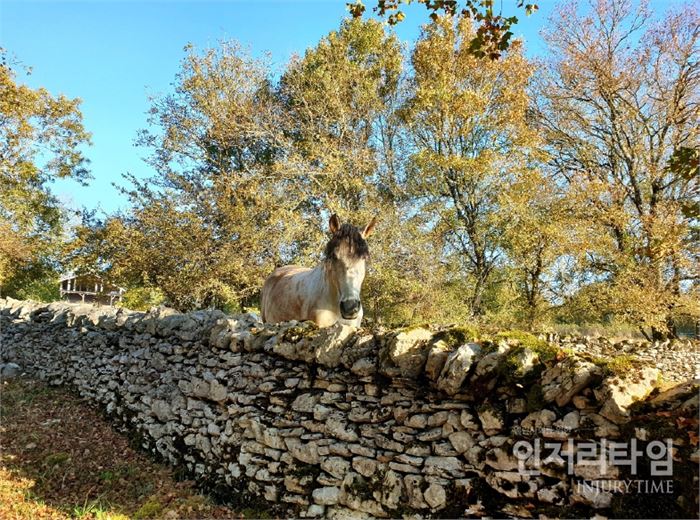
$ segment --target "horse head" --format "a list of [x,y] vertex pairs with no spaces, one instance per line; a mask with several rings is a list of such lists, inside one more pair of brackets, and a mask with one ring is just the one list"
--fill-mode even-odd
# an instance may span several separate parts
[[362,309],[360,295],[361,286],[365,276],[366,263],[369,257],[369,250],[366,240],[373,232],[376,222],[376,216],[362,229],[346,223],[341,225],[339,218],[335,214],[330,217],[329,228],[332,236],[325,248],[325,261],[329,270],[331,284],[334,283],[338,293],[340,313],[343,319],[350,320],[357,318]]

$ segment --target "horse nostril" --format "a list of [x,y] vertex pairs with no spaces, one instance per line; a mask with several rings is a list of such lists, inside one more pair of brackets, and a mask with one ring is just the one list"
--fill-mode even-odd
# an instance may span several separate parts
[[360,301],[354,299],[352,300],[345,300],[340,302],[341,313],[346,316],[358,314],[360,307]]

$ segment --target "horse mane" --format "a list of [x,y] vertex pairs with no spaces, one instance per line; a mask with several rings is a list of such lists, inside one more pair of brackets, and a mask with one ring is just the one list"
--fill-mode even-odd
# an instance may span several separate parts
[[324,253],[326,260],[331,260],[337,258],[336,251],[344,245],[348,255],[353,259],[369,259],[369,248],[358,227],[345,223],[334,234],[327,244]]

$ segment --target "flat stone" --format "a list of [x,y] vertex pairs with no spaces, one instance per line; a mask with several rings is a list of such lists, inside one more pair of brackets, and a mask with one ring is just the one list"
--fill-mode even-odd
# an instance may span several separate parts
[[517,470],[519,466],[519,461],[509,450],[501,448],[494,448],[486,453],[485,464],[499,471],[508,471]]
[[428,420],[427,415],[423,414],[416,414],[407,418],[404,422],[405,425],[414,428],[421,429],[426,427]]
[[9,362],[0,364],[0,378],[5,379],[11,379],[17,377],[21,372],[21,367],[17,363]]
[[306,393],[298,396],[294,400],[291,405],[292,409],[299,412],[309,413],[313,413],[315,407],[319,401],[319,396],[314,394]]
[[610,492],[597,489],[591,486],[591,487],[584,485],[574,487],[574,492],[571,497],[572,502],[577,503],[581,503],[589,505],[597,509],[602,509],[610,507],[612,502],[612,495]]
[[424,467],[424,473],[430,475],[444,475],[454,477],[463,477],[463,463],[456,457],[445,457],[433,456],[425,458]]
[[338,504],[340,496],[340,487],[325,487],[317,488],[313,490],[312,495],[313,500],[316,504],[323,505],[333,505]]
[[529,414],[521,421],[520,426],[525,429],[538,431],[544,428],[552,426],[557,417],[554,411],[547,409],[536,411]]
[[303,442],[297,438],[285,438],[284,440],[287,448],[293,457],[307,464],[319,464],[320,458],[318,447],[315,442]]

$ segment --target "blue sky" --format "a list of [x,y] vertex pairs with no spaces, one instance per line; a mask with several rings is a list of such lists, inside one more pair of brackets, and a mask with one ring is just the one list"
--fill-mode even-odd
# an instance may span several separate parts
[[[151,172],[142,159],[148,151],[132,145],[138,130],[145,127],[148,96],[168,91],[184,54],[183,47],[190,42],[200,48],[214,46],[220,39],[236,39],[256,53],[270,52],[275,66],[281,69],[294,53],[301,54],[338,25],[347,13],[344,0],[269,0],[247,1],[124,0],[120,1],[0,0],[0,44],[24,65],[32,68],[32,75],[17,78],[33,87],[43,86],[52,93],[81,98],[85,127],[93,134],[93,145],[86,150],[94,179],[87,188],[68,181],[60,181],[52,187],[62,200],[73,207],[99,208],[110,212],[126,204],[111,183],[122,183],[121,174],[127,172],[146,178]],[[520,21],[514,33],[525,38],[529,55],[542,54],[543,46],[538,34],[556,5],[553,0],[539,0],[540,12],[528,17],[516,12],[514,0],[504,0],[505,14],[519,14]],[[423,6],[412,5],[405,9],[407,19],[396,28],[398,36],[409,43],[418,37],[420,24],[429,20]],[[656,6],[667,5],[671,0],[658,0]]]

